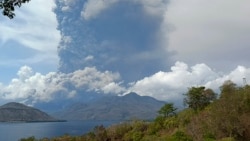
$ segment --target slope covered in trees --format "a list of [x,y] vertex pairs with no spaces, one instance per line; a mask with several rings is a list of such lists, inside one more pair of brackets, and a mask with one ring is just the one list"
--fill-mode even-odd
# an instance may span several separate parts
[[63,110],[52,115],[56,117],[60,119],[73,120],[125,120],[134,119],[134,118],[146,120],[153,119],[157,116],[157,111],[161,108],[164,103],[163,101],[160,101],[148,96],[141,96],[135,93],[130,93],[123,96],[106,96],[99,99],[94,100],[90,102],[81,102],[73,104],[67,107]]
[[[81,136],[75,136],[75,137],[67,135],[49,140],[56,140],[65,141],[69,140],[84,141],[102,141],[106,140],[115,141],[164,141],[237,141],[245,141],[250,139],[250,86],[239,87],[230,81],[226,81],[220,88],[221,92],[216,99],[215,93],[211,90],[204,87],[191,87],[186,94],[186,97],[184,101],[188,100],[187,104],[188,108],[176,113],[176,108],[170,103],[166,103],[159,111],[159,115],[153,122],[143,121],[136,121],[126,122],[108,127],[98,126],[96,127],[90,132]],[[29,140],[35,140],[34,136],[26,139],[22,139],[22,141]],[[197,103],[195,105],[193,108],[193,103]],[[42,141],[49,139],[41,139]]]

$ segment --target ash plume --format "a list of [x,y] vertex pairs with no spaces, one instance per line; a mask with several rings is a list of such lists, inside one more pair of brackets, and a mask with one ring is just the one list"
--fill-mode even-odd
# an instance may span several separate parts
[[168,66],[171,54],[165,48],[160,45],[159,33],[163,18],[164,13],[166,9],[167,1],[161,0],[153,2],[129,0],[121,1],[116,0],[106,1],[87,0],[89,1],[79,0],[72,1],[68,0],[56,0],[57,7],[54,10],[57,16],[58,24],[58,28],[61,33],[61,41],[58,50],[60,61],[59,72],[68,73],[87,67],[95,67],[99,70],[109,70],[113,72],[119,72],[122,78],[128,82],[137,80],[161,70],[165,70]]

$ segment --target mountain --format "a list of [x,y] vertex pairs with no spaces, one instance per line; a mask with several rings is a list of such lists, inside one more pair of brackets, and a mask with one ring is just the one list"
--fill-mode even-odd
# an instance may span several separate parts
[[140,96],[135,93],[131,93],[124,96],[107,96],[88,103],[85,102],[79,103],[74,104],[61,111],[54,114],[55,116],[59,118],[63,118],[69,120],[129,120],[134,118],[141,119],[154,119],[157,115],[157,111],[166,103],[162,101],[159,101],[151,97],[147,96]]
[[60,121],[50,116],[44,112],[43,112],[38,109],[27,106],[26,105],[14,102],[13,102],[0,106],[0,122],[45,122]]
[[[67,98],[66,100],[64,96],[60,96],[60,92],[56,93],[57,97],[54,99],[50,101],[46,102],[38,102],[34,104],[34,107],[41,109],[47,113],[53,113],[62,109],[66,109],[64,108],[68,107],[74,103],[84,102],[85,103],[94,101],[103,97],[104,95],[105,94],[101,94],[93,92],[77,91],[78,94],[73,97],[75,98]],[[69,89],[71,88],[66,88]]]

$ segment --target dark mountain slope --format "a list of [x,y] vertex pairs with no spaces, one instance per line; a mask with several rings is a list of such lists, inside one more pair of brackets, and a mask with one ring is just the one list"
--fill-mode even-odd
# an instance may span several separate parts
[[134,118],[143,119],[152,119],[156,117],[157,113],[158,110],[163,106],[165,102],[159,101],[151,97],[145,96],[140,96],[135,93],[131,93],[124,96],[107,96],[97,100],[90,103],[80,103],[74,104],[62,111],[56,114],[57,117],[62,118],[62,117],[69,120],[129,120]]

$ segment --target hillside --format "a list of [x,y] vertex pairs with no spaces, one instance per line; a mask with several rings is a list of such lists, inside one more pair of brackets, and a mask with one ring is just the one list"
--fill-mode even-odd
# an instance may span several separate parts
[[50,116],[44,112],[43,112],[38,109],[27,106],[26,105],[14,102],[13,102],[0,106],[0,122],[37,122],[56,121],[60,121]]
[[153,119],[157,116],[157,112],[160,108],[166,102],[159,101],[151,97],[145,96],[140,96],[135,93],[131,93],[124,96],[107,96],[91,102],[92,103],[80,103],[74,104],[68,107],[64,110],[53,115],[59,118],[63,118],[62,117],[68,120],[128,120],[136,118],[141,119]]

